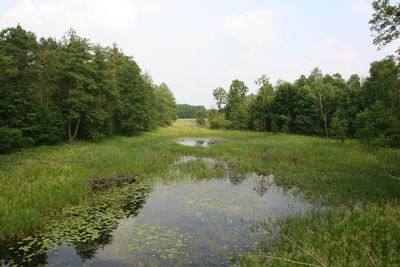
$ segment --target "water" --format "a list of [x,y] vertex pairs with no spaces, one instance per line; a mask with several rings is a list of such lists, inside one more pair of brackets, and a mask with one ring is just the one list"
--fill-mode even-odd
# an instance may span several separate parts
[[[277,227],[271,227],[267,232],[263,226],[271,220],[293,214],[306,212],[311,206],[299,197],[275,185],[273,175],[260,175],[253,173],[242,175],[232,175],[227,172],[225,176],[205,181],[184,181],[166,184],[160,183],[155,186],[135,217],[122,218],[116,226],[95,242],[82,243],[78,246],[60,245],[56,250],[43,255],[38,255],[42,264],[50,266],[80,266],[84,265],[103,266],[219,266],[229,265],[232,261],[234,253],[249,252],[254,251],[260,242],[265,242],[272,239],[277,231]],[[223,168],[221,164],[211,158],[198,158],[190,156],[184,156],[176,164],[188,162],[194,160],[204,160],[210,168]]]
[[[187,163],[191,161],[194,161],[199,160],[203,162],[207,165],[208,168],[213,169],[219,168],[223,170],[227,170],[231,167],[229,163],[225,162],[217,161],[216,159],[208,157],[204,157],[188,156],[184,156],[179,159],[179,160],[175,162],[175,165],[178,165],[183,163]],[[179,173],[179,168],[174,170],[178,170]]]
[[210,138],[212,137],[202,138],[189,137],[185,138],[181,138],[176,140],[175,143],[187,146],[195,147],[195,146],[199,147],[203,147],[206,148],[210,146],[221,142],[225,142],[226,140],[218,138]]

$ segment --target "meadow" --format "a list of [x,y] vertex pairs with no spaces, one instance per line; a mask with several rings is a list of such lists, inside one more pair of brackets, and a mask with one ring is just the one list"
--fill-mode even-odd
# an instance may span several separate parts
[[[131,136],[116,136],[97,142],[79,141],[61,144],[57,146],[43,146],[27,149],[7,155],[0,155],[0,240],[23,237],[44,227],[51,217],[59,213],[64,206],[101,201],[104,192],[91,192],[87,182],[92,179],[106,177],[131,177],[150,182],[177,179],[169,172],[171,164],[186,155],[214,158],[229,163],[237,173],[254,172],[267,175],[274,174],[276,183],[285,188],[293,188],[308,201],[323,206],[324,209],[312,211],[305,216],[294,216],[281,222],[281,231],[271,246],[267,246],[253,254],[241,256],[243,265],[289,264],[293,261],[321,266],[360,265],[394,265],[400,263],[400,200],[400,150],[374,147],[351,140],[342,143],[338,140],[285,134],[261,133],[245,131],[212,130],[195,126],[194,120],[178,120],[172,126]],[[229,140],[206,149],[199,147],[187,147],[174,143],[175,139],[182,137],[206,137],[210,136],[223,138]],[[192,173],[200,178],[215,175],[204,170],[204,166],[199,163],[190,165]]]

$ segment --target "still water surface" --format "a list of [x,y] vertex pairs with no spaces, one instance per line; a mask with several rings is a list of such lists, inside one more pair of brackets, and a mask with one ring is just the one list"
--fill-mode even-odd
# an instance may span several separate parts
[[225,139],[208,137],[199,138],[197,137],[187,137],[185,138],[180,138],[176,140],[175,139],[175,143],[180,144],[185,146],[198,147],[202,147],[206,148],[218,143],[224,142],[226,141]]
[[[203,161],[206,168],[223,170],[222,177],[198,181],[189,179],[171,183],[157,183],[139,209],[129,217],[120,219],[117,224],[95,241],[88,241],[75,246],[61,244],[53,251],[35,256],[32,266],[38,263],[48,266],[188,266],[225,266],[235,261],[235,255],[245,252],[255,252],[260,242],[270,242],[280,228],[272,222],[278,218],[283,218],[291,214],[301,214],[313,207],[300,197],[275,185],[273,175],[261,175],[254,173],[243,174],[233,173],[230,164],[218,161],[212,158],[198,158],[194,156],[184,156],[175,163],[172,171],[179,174],[179,166],[196,161]],[[0,252],[0,266],[10,260],[21,262],[21,254],[13,251],[3,250],[3,257]],[[271,227],[264,227],[267,223]]]
[[309,209],[310,205],[290,193],[284,191],[273,183],[273,175],[267,176],[250,173],[242,180],[232,179],[225,177],[199,182],[184,182],[169,184],[157,184],[137,216],[121,220],[117,228],[112,234],[108,244],[98,248],[96,252],[89,255],[78,255],[74,248],[66,246],[59,247],[55,254],[49,255],[49,266],[77,266],[85,264],[97,266],[175,266],[179,265],[194,266],[215,266],[228,265],[232,259],[233,253],[250,252],[256,248],[258,243],[275,234],[264,230],[260,226],[267,219],[282,217],[296,213],[302,213]]

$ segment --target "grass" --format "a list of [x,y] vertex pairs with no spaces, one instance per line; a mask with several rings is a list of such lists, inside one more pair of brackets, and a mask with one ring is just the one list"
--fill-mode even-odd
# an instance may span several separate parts
[[295,261],[301,263],[313,264],[317,266],[398,266],[400,262],[399,250],[400,246],[400,210],[397,204],[386,204],[380,205],[370,204],[353,211],[346,209],[319,211],[312,211],[306,216],[289,218],[284,221],[282,229],[271,245],[265,247],[256,255],[243,255],[242,266],[263,266],[267,265],[282,266],[292,266],[287,260]]
[[[119,176],[135,176],[148,181],[173,179],[170,169],[171,164],[184,155],[213,158],[231,163],[238,172],[256,172],[264,174],[274,173],[277,184],[286,187],[294,187],[310,201],[337,207],[334,214],[322,211],[311,213],[307,216],[288,219],[283,224],[282,233],[292,233],[320,256],[329,265],[360,265],[373,259],[378,263],[390,262],[382,253],[388,253],[393,261],[398,263],[400,255],[395,256],[389,248],[400,249],[400,242],[394,233],[399,231],[399,213],[400,179],[399,150],[371,147],[351,140],[344,144],[339,141],[313,137],[279,134],[217,130],[195,127],[193,120],[180,120],[169,127],[129,137],[118,136],[95,143],[81,141],[54,146],[45,146],[28,149],[8,155],[0,155],[0,240],[25,235],[36,228],[42,227],[50,216],[66,205],[89,201],[97,196],[89,193],[88,180],[96,177]],[[260,254],[319,264],[311,257],[306,257],[305,252],[290,242],[278,238],[273,247],[281,249],[271,250],[266,247]],[[172,141],[178,137],[197,137],[215,136],[230,140],[207,148],[181,146]],[[214,175],[204,172],[204,163],[195,161],[188,164],[191,172],[200,177]],[[271,264],[270,260],[257,256],[246,256],[245,262],[253,264]],[[363,248],[368,249],[371,258],[357,248],[357,239],[369,243]],[[287,264],[282,261],[273,260],[273,264]],[[371,234],[363,234],[364,230]]]

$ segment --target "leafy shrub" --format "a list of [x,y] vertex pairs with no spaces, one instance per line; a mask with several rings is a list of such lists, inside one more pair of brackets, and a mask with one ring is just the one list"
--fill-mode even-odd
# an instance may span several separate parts
[[1,127],[0,128],[0,153],[9,153],[21,147],[25,146],[30,143],[30,139],[26,138],[23,137],[22,132],[21,130],[15,128]]
[[195,116],[196,120],[196,124],[200,126],[204,126],[206,122],[205,120],[206,118],[206,112],[204,110],[200,110],[196,112]]
[[399,146],[399,142],[400,128],[397,121],[391,113],[390,109],[385,107],[384,103],[381,101],[376,101],[372,106],[357,114],[357,118],[355,123],[357,130],[357,136],[365,142],[370,143],[374,145],[381,146]]
[[210,118],[209,119],[210,128],[213,129],[223,129],[227,128],[230,123],[229,121],[225,119],[225,115],[223,114],[218,114],[214,116],[213,116]]

